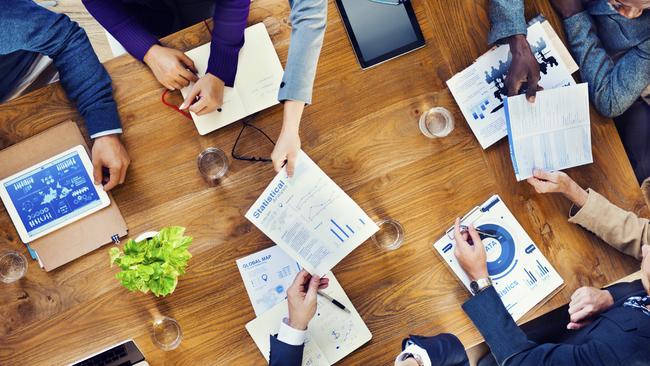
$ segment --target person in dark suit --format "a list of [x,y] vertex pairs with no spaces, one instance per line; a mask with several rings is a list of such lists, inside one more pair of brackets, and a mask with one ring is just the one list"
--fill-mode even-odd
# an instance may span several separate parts
[[650,365],[650,245],[642,245],[641,280],[613,285],[603,290],[589,287],[580,288],[573,295],[569,306],[570,322],[557,328],[558,337],[551,343],[538,343],[531,341],[512,319],[491,283],[487,269],[485,249],[477,231],[471,226],[468,231],[462,232],[457,218],[455,230],[455,253],[460,265],[472,281],[474,296],[461,306],[483,336],[490,348],[492,357],[486,357],[479,362],[479,366],[496,364],[513,366],[520,365]]

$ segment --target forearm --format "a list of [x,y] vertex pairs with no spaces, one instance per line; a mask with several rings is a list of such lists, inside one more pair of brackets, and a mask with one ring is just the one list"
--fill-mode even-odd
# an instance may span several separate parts
[[247,24],[247,20],[249,12],[250,0],[223,0],[216,3],[215,11],[213,17],[213,25],[210,58],[209,56],[207,71],[221,79],[226,86],[233,87],[235,79],[239,53],[244,43],[244,32]]
[[491,25],[490,31],[488,35],[488,43],[491,44],[505,41],[507,38],[517,34],[526,35],[527,31],[527,27],[524,14],[524,0],[490,0],[488,11]]
[[136,10],[126,5],[122,1],[116,0],[83,0],[83,3],[91,15],[134,57],[142,62],[147,51],[154,45],[158,43],[157,37],[143,26],[134,15]]
[[292,27],[291,42],[283,80],[278,96],[279,100],[297,100],[311,105],[312,91],[317,67],[326,27],[327,15],[327,0],[291,0],[291,21]]
[[614,117],[623,113],[637,99],[650,82],[650,55],[642,51],[637,47],[630,49],[615,63],[603,47],[596,32],[596,28],[592,18],[587,12],[583,11],[564,19],[564,26],[572,55],[580,66],[580,72],[584,81],[588,82],[590,98],[597,110],[602,114],[609,117]]
[[281,134],[298,134],[302,115],[304,108],[305,104],[300,101],[288,100],[284,102],[284,108],[282,129]]

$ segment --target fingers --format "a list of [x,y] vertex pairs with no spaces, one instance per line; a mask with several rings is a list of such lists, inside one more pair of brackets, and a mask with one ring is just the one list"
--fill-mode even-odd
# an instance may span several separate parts
[[283,165],[285,160],[283,155],[283,157],[279,158],[272,158],[272,161],[275,172],[278,173],[281,171]]
[[299,289],[304,289],[304,285],[308,280],[310,276],[310,275],[306,270],[302,269],[296,276],[290,288]]
[[190,111],[195,113],[198,115],[202,115],[209,112],[209,110],[208,112],[209,106],[206,98],[201,97],[196,103],[192,104],[189,108]]
[[320,279],[320,282],[318,288],[319,290],[327,288],[329,285],[329,278],[324,278],[324,277]]
[[294,173],[295,169],[295,164],[297,156],[298,155],[294,152],[290,152],[287,156],[287,173],[289,177],[292,177]]
[[557,173],[555,172],[549,172],[539,169],[534,169],[533,173],[534,177],[540,179],[548,181],[555,182],[557,179]]
[[309,280],[309,284],[306,296],[307,300],[316,299],[317,293],[320,283],[320,277],[318,276],[312,276],[310,282]]
[[465,240],[462,235],[460,227],[460,218],[456,218],[454,230],[454,237],[458,248],[458,244],[465,241]]
[[586,321],[582,322],[571,322],[567,324],[567,329],[572,330],[577,330],[582,328],[587,325],[591,323],[591,321]]
[[104,191],[108,191],[117,186],[120,180],[121,175],[120,168],[118,167],[109,167],[109,169],[110,175],[109,180],[104,186]]
[[474,244],[476,249],[474,250],[484,250],[483,244],[481,239],[478,233],[472,224],[471,226],[470,224],[469,230],[469,234],[472,239],[473,243]]
[[120,171],[119,180],[119,184],[123,184],[125,182],[127,170],[128,170],[128,166],[130,165],[130,161],[126,160],[128,161],[123,161]]
[[535,102],[536,92],[538,91],[539,73],[537,75],[531,74],[528,79],[529,80],[528,85],[526,92],[526,97],[528,101],[528,102],[533,103]]
[[512,77],[506,77],[507,96],[513,96],[517,95],[523,83],[523,81],[519,79]]
[[199,96],[201,89],[199,85],[195,84],[191,90],[187,97],[179,107],[180,110],[185,109],[191,106],[193,101],[195,100],[197,96]]
[[187,84],[185,85],[189,85],[189,82],[194,82],[198,81],[198,76],[188,69],[183,69],[179,71],[179,76],[186,80]]
[[193,61],[186,55],[184,53],[180,52],[179,56],[179,60],[186,66],[196,74],[198,72]]
[[101,184],[103,179],[103,172],[102,174],[103,166],[102,161],[93,154],[93,160],[92,158],[93,168],[93,172],[94,184],[97,185]]
[[579,322],[589,317],[591,313],[593,310],[593,306],[589,305],[587,305],[576,311],[572,314],[570,314],[570,318],[571,322]]

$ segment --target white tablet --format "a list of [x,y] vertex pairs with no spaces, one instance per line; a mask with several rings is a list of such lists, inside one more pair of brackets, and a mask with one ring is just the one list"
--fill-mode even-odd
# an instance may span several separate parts
[[89,157],[83,146],[79,145],[64,152],[4,179],[0,180],[0,196],[23,242],[28,243],[108,206],[111,201],[101,185],[94,185],[92,177],[93,168]]

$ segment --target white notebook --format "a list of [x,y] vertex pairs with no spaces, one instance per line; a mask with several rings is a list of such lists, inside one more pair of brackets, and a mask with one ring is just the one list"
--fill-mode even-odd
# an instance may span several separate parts
[[[192,118],[200,135],[204,135],[250,115],[279,103],[277,98],[284,71],[269,35],[263,22],[249,27],[245,31],[245,43],[240,51],[234,87],[225,87],[222,110],[199,116],[191,111]],[[205,75],[210,53],[210,42],[186,52],[187,56],[194,61],[199,77]],[[185,99],[190,92],[193,83],[184,88],[180,91]]]
[[[330,279],[328,288],[321,291],[327,294],[344,305],[352,313],[347,313],[334,305],[322,296],[318,296],[318,302],[316,314],[308,326],[307,337],[303,353],[303,366],[329,366],[339,361],[370,340],[372,335],[331,271],[326,277]],[[247,324],[246,328],[268,363],[270,352],[270,336],[278,333],[281,320],[288,316],[288,305],[286,299]]]

